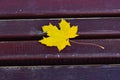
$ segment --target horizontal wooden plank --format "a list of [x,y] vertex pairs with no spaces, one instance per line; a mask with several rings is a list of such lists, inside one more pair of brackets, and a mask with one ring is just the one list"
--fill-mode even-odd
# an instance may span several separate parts
[[41,58],[42,60],[42,58],[46,59],[53,58],[92,58],[97,57],[97,58],[101,57],[99,58],[106,57],[120,57],[119,53],[120,53],[119,49],[120,49],[119,45],[120,41],[120,39],[98,39],[94,40],[72,40],[80,43],[84,42],[85,43],[94,43],[104,46],[105,49],[101,49],[100,47],[92,45],[77,44],[72,42],[71,43],[72,46],[68,47],[67,47],[62,51],[60,52],[56,49],[58,48],[52,47],[48,47],[36,41],[12,41],[4,42],[0,42],[0,59],[4,59],[8,58],[12,59],[19,58],[24,59],[35,58],[33,57],[37,58]]
[[[37,63],[40,64],[68,64],[89,63],[114,63],[119,63],[120,53],[120,39],[99,39],[93,40],[94,39],[90,40],[72,40],[81,43],[94,43],[98,44],[102,46],[104,46],[105,49],[101,49],[100,47],[92,45],[77,44],[72,42],[71,43],[72,46],[66,48],[60,52],[54,47],[48,47],[39,43],[40,42],[34,41],[14,41],[4,42],[0,42],[0,61],[3,61],[2,63],[0,62],[0,65],[4,64],[4,61],[12,61],[11,64],[18,61],[18,62],[19,63],[19,61],[23,61],[22,63],[24,63],[24,61],[29,61],[32,60],[31,62],[27,62],[34,64],[32,61],[36,60],[38,60]],[[117,60],[117,62],[115,61],[113,60]],[[17,64],[14,64],[14,65],[18,65]],[[22,64],[18,64],[20,65]],[[25,65],[27,65],[26,63]]]
[[[118,15],[119,17],[120,11],[120,1],[118,0],[108,0],[110,1],[104,0],[91,0],[93,1],[85,0],[73,0],[75,1],[71,0],[49,0],[51,1],[45,0],[28,0],[30,1],[26,0],[27,1],[23,0],[15,1],[17,0],[11,0],[11,2],[8,1],[10,0],[0,0],[0,18],[18,18],[16,17],[22,18],[29,17],[27,18],[36,17],[70,17],[75,16],[73,17],[82,16],[88,16],[93,15],[91,16],[99,15],[97,16],[110,15],[114,15],[114,16]],[[116,5],[113,5],[114,4]]]
[[120,71],[120,66],[118,65],[97,65],[89,66],[91,65],[87,66],[83,65],[75,66],[71,65],[69,66],[31,66],[25,67],[23,66],[19,67],[21,66],[4,67],[0,67],[0,80],[119,80],[120,76],[119,77]]
[[[33,40],[41,38],[41,37],[46,34],[43,34],[42,31],[41,27],[44,25],[49,25],[47,24],[51,23],[58,26],[59,21],[60,23],[60,18],[56,19],[28,19],[30,20],[26,19],[22,19],[8,20],[0,20],[0,40],[10,40],[12,38],[13,40],[17,40],[14,38],[18,38],[18,40],[21,40],[21,38],[24,38],[28,40],[32,39]],[[71,24],[71,26],[74,25],[78,25],[79,29],[78,34],[80,34],[79,38],[89,38],[87,39],[94,38],[119,38],[120,34],[120,18],[115,18],[115,17],[113,18],[67,18],[67,22],[68,20]]]

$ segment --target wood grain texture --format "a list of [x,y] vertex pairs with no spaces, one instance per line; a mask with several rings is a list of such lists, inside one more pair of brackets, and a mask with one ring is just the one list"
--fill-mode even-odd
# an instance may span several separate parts
[[[58,26],[59,21],[60,23],[60,18],[56,19],[50,18],[52,19],[24,19],[20,20],[22,19],[8,20],[0,20],[0,40],[17,40],[18,37],[18,40],[24,39],[29,40],[34,40],[42,38],[45,34],[42,33],[42,26],[44,25],[48,25],[50,23],[54,24],[52,25],[56,25]],[[77,38],[85,38],[83,39],[88,38],[86,39],[95,38],[119,38],[120,34],[120,18],[67,18],[66,20],[70,22],[72,27],[72,25],[78,25],[79,29],[78,27],[79,31],[78,29],[78,34],[79,34],[81,35]]]
[[110,65],[97,65],[89,66],[91,65],[87,66],[83,65],[75,66],[72,65],[68,66],[33,66],[29,67],[31,66],[25,67],[20,66],[10,67],[0,67],[0,79],[3,80],[7,80],[5,79],[10,80],[92,80],[90,79],[95,80],[119,80],[120,76],[119,77],[120,71],[120,66]]
[[110,15],[114,16],[118,15],[119,17],[120,11],[120,1],[118,0],[91,0],[93,1],[85,0],[49,0],[51,1],[45,0],[16,0],[18,1],[14,0],[10,0],[12,1],[6,0],[0,0],[0,18],[28,18],[37,17],[35,18],[42,17],[70,17],[87,16],[102,16],[106,15],[106,16]]

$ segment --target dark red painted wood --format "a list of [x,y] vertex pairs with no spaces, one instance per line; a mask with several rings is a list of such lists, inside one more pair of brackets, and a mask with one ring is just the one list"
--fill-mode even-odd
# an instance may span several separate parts
[[57,59],[55,60],[60,59],[84,59],[107,58],[120,58],[120,39],[96,39],[92,40],[94,39],[90,40],[73,40],[79,42],[95,43],[101,45],[105,47],[105,49],[102,49],[96,46],[88,45],[82,45],[76,44],[71,42],[72,47],[67,47],[62,51],[60,52],[56,49],[58,48],[52,47],[48,47],[39,43],[40,42],[34,41],[14,41],[4,42],[6,41],[0,42],[0,60],[27,60],[31,59],[32,60],[37,59],[42,60]]
[[88,66],[87,64],[86,66],[84,65],[75,66],[71,65],[69,66],[33,66],[23,67],[18,66],[12,67],[14,66],[10,67],[0,67],[0,79],[3,80],[119,80],[120,76],[119,77],[120,71],[120,66],[114,65],[92,65],[94,66],[90,65]]
[[76,16],[76,17],[80,16],[84,16],[84,15],[88,16],[92,15],[93,16],[98,15],[96,16],[100,16],[107,15],[105,16],[111,15],[115,16],[120,14],[120,1],[118,0],[91,0],[93,1],[87,0],[53,0],[47,1],[49,0],[16,0],[18,1],[14,0],[10,0],[12,1],[6,0],[0,0],[0,18],[19,18],[17,17],[21,18],[30,17],[28,18],[34,17],[38,17],[36,18],[41,17],[69,17]]
[[[28,19],[23,20],[22,18],[22,20],[18,19],[19,20],[0,20],[0,38],[1,38],[0,40],[10,40],[12,38],[13,40],[17,40],[13,38],[19,38],[18,40],[24,39],[23,38],[28,40],[33,39],[31,40],[35,39],[38,39],[44,35],[42,32],[41,26],[42,27],[44,25],[49,25],[47,24],[51,23],[58,26],[58,24],[60,21],[60,19],[32,19],[28,20]],[[93,38],[119,38],[120,34],[120,18],[80,18],[76,19],[78,18],[75,18],[71,19],[67,19],[71,24],[72,25],[78,25],[79,29],[78,34],[80,34],[79,38],[90,38],[88,39]]]

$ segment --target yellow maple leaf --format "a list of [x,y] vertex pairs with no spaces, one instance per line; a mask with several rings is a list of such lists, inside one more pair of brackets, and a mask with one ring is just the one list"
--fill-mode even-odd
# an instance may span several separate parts
[[64,19],[63,18],[59,24],[59,28],[61,29],[59,29],[55,26],[50,23],[51,24],[42,26],[43,32],[47,33],[48,37],[43,37],[43,39],[38,41],[41,42],[41,43],[46,45],[47,46],[56,46],[60,52],[62,50],[67,46],[71,46],[69,40],[69,38],[74,38],[79,35],[77,35],[78,27],[79,26],[74,26],[70,27],[70,23],[68,22]]

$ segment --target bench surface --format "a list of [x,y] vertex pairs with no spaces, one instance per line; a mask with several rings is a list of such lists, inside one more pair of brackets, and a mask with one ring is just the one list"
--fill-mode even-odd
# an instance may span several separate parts
[[[120,0],[91,0],[93,1],[85,0],[49,0],[51,1],[45,0],[10,0],[0,0],[0,66],[1,64],[0,71],[0,80],[119,80],[120,76],[119,77],[120,71],[120,66],[118,65],[120,62],[120,16],[119,18],[120,12]],[[61,19],[64,18],[72,24],[70,25],[78,25],[78,32],[79,36],[71,40],[81,43],[93,43],[98,44],[104,47],[106,49],[101,49],[100,47],[89,45],[81,45],[70,42],[72,46],[66,48],[60,52],[54,47],[48,47],[39,43],[38,40],[42,39],[46,34],[42,32],[41,26],[51,23],[57,26]],[[104,65],[106,64],[112,64],[110,65]],[[111,65],[115,63],[116,65]]]

